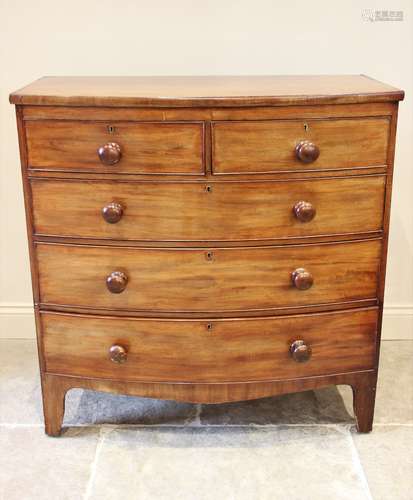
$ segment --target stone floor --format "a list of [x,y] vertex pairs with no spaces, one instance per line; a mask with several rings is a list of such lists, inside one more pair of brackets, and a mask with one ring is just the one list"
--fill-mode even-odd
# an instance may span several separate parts
[[35,343],[27,340],[1,340],[0,345],[0,500],[120,499],[241,500],[340,499],[413,500],[413,341],[388,341],[383,343],[374,432],[363,436],[355,433],[350,389],[346,387],[331,388],[243,403],[204,406],[126,397],[76,390],[69,392],[67,400],[64,432],[61,438],[50,438],[44,435]]

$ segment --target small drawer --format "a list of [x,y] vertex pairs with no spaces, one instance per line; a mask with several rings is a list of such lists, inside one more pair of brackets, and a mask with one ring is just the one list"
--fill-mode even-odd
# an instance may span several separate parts
[[252,319],[204,320],[166,320],[104,317],[60,314],[41,312],[42,342],[46,372],[68,375],[121,380],[152,382],[233,382],[287,379],[347,372],[374,368],[376,344],[377,320],[377,308],[371,308],[352,311]]
[[282,182],[268,182],[170,183],[146,183],[98,181],[91,182],[31,179],[35,234],[40,235],[122,240],[208,242],[245,241],[352,234],[380,231],[382,227],[385,185],[385,175],[322,179],[316,179]]
[[272,172],[335,169],[386,165],[389,130],[389,118],[361,118],[359,119],[295,120],[285,121],[281,120],[228,122],[213,122],[212,142],[213,146],[213,174],[248,174]]
[[204,175],[203,147],[204,139],[204,128],[203,123],[148,122],[142,123],[121,122],[105,123],[45,120],[45,121],[26,121],[26,130],[29,168],[86,172],[115,173]]
[[262,247],[199,249],[100,247],[36,243],[38,261],[40,289],[40,299],[43,304],[114,310],[168,312],[229,312],[261,310],[347,302],[375,298],[380,260],[381,240],[329,244]]

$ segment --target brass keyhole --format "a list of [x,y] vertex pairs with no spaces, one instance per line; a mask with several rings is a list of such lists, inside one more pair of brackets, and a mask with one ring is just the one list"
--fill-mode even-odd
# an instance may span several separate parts
[[108,125],[107,127],[108,133],[113,134],[115,131],[115,127],[111,125]]
[[205,188],[205,190],[207,193],[211,193],[212,191],[212,187],[211,185],[207,185]]
[[208,261],[212,261],[213,259],[213,252],[211,251],[207,251],[206,254],[206,258]]
[[210,331],[213,329],[213,325],[212,323],[208,323],[206,326],[207,330]]
[[307,132],[309,131],[309,127],[308,123],[304,123],[304,131]]

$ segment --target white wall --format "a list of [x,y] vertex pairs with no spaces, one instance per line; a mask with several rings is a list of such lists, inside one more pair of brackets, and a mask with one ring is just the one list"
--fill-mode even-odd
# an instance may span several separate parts
[[[363,73],[406,90],[406,98],[400,107],[386,300],[388,318],[385,329],[386,336],[413,336],[413,145],[413,113],[412,109],[413,77],[413,10],[411,0],[365,1],[313,0],[309,1],[241,0],[73,0],[68,1],[44,0],[0,0],[0,230],[0,336],[29,336],[33,334],[33,325],[30,314],[31,292],[14,110],[8,103],[8,93],[43,75],[236,74],[302,74]],[[362,19],[362,9],[403,10],[403,22],[370,22]]]

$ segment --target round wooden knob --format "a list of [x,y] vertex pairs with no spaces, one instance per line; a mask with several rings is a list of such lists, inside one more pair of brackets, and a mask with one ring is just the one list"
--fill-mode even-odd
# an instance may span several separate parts
[[121,364],[122,363],[126,362],[127,358],[127,351],[123,346],[119,345],[114,345],[110,347],[109,352],[109,357],[112,362]]
[[119,162],[121,158],[121,149],[118,143],[110,142],[98,148],[98,155],[102,163],[106,165],[113,165]]
[[297,289],[302,290],[306,290],[310,288],[313,284],[313,277],[311,273],[305,269],[303,268],[298,268],[291,274],[293,284]]
[[123,213],[123,209],[122,205],[118,203],[112,202],[103,207],[102,211],[102,215],[104,219],[107,223],[113,224],[119,222],[122,217]]
[[126,274],[120,271],[115,271],[110,274],[106,279],[106,283],[108,290],[112,293],[120,293],[124,291],[128,282],[128,278]]
[[290,349],[290,353],[292,357],[295,361],[300,363],[308,361],[311,357],[312,351],[311,347],[305,344],[306,343],[302,340],[296,340],[291,344]]
[[297,219],[302,222],[309,222],[315,217],[316,211],[315,207],[309,202],[303,201],[299,201],[294,205],[293,210],[294,214]]
[[296,145],[295,152],[298,159],[304,163],[309,163],[313,162],[319,157],[320,151],[318,147],[313,143],[309,141],[305,140],[300,142]]

